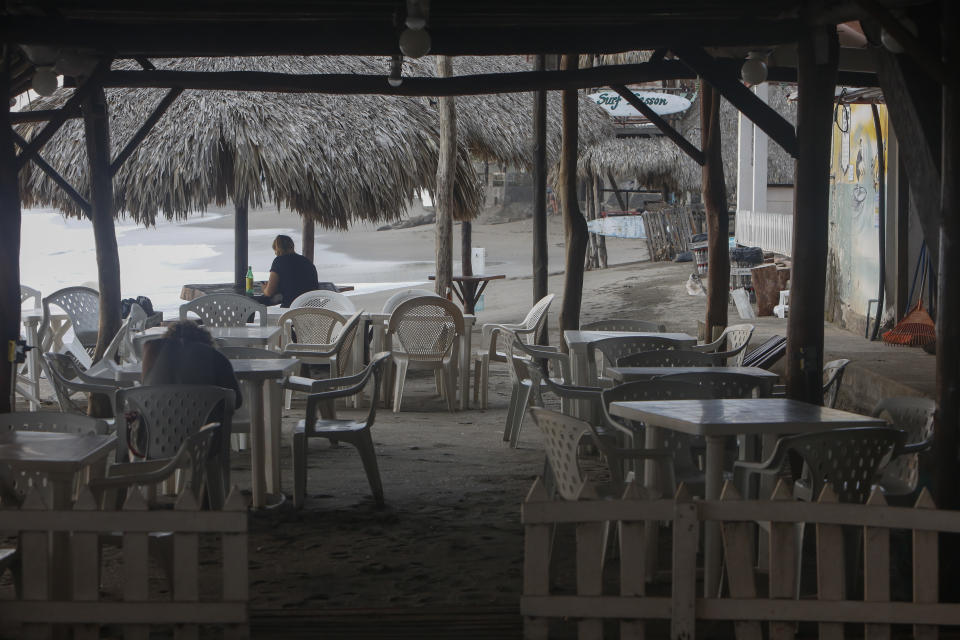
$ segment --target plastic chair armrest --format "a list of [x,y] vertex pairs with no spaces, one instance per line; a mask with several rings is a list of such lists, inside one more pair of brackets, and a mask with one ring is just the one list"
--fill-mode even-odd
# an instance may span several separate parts
[[127,487],[143,484],[155,484],[163,481],[172,476],[178,467],[179,457],[158,460],[113,464],[108,468],[106,477],[91,479],[90,484],[91,490],[98,491]]
[[916,454],[928,450],[933,446],[933,439],[928,439],[920,442],[903,445],[897,453],[896,455]]

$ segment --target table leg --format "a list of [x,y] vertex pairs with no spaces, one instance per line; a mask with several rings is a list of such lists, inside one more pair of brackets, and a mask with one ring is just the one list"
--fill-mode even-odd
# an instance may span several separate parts
[[[570,359],[572,384],[576,386],[586,386],[590,385],[589,378],[589,364],[586,358],[586,345],[576,344],[570,349],[569,355]],[[590,415],[589,402],[582,400],[571,400],[570,405],[571,415],[584,420],[590,420]]]
[[35,347],[27,352],[27,364],[28,388],[33,397],[30,400],[30,405],[31,411],[38,411],[40,407],[39,401],[40,397],[40,355],[41,351],[39,343],[38,330],[38,326],[36,322],[32,322],[26,325],[28,346]]
[[251,425],[250,426],[251,483],[252,487],[252,507],[257,508],[263,508],[265,501],[264,497],[265,489],[265,449],[263,400],[264,380],[251,380],[251,392],[248,399],[249,403]]
[[472,336],[473,322],[467,323],[465,321],[464,333],[460,340],[461,344],[461,349],[459,367],[459,375],[460,399],[459,406],[462,411],[469,407],[470,372],[471,364]]
[[282,390],[278,380],[267,380],[264,390],[264,415],[268,416],[265,431],[265,453],[264,458],[266,465],[266,493],[273,495],[279,495],[281,491],[281,480],[280,457],[282,415],[281,411],[282,403]]
[[[51,536],[50,589],[51,599],[55,601],[67,601],[71,600],[72,584],[70,546],[70,537],[68,532],[53,532]],[[67,473],[50,473],[47,478],[51,488],[51,509],[57,511],[66,511],[72,509],[73,487],[74,472]]]
[[[720,581],[721,544],[719,523],[715,521],[705,521],[704,526],[705,533],[704,546],[704,596],[710,598],[717,597]],[[724,437],[716,436],[706,436],[705,485],[705,500],[718,500],[720,496],[724,455]]]

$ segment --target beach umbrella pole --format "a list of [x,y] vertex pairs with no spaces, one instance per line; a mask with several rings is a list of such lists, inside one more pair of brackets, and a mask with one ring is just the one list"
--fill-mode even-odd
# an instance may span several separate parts
[[301,251],[302,255],[312,262],[314,261],[315,239],[315,224],[313,218],[306,214],[301,214],[302,222],[302,228]]
[[235,206],[235,219],[234,223],[235,241],[235,277],[234,284],[237,292],[242,294],[245,290],[245,281],[248,265],[248,202],[246,196],[237,198],[234,202]]

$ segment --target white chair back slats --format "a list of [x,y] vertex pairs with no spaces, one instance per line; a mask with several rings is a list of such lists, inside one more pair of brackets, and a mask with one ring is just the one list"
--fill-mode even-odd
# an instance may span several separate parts
[[290,309],[306,308],[320,308],[332,310],[344,316],[352,315],[356,310],[354,303],[346,296],[340,293],[326,290],[315,290],[302,294],[292,301],[290,305]]
[[208,294],[195,299],[180,306],[179,314],[180,320],[188,320],[190,312],[195,314],[206,327],[241,327],[246,325],[251,315],[257,314],[261,326],[267,326],[267,310],[265,305],[261,304],[250,298],[236,294],[225,293],[221,294]]

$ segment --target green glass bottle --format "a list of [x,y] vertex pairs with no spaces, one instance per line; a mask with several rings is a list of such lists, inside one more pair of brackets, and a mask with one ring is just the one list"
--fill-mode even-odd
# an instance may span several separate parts
[[254,295],[253,281],[253,277],[252,266],[248,266],[248,270],[245,277],[245,289],[247,295]]

